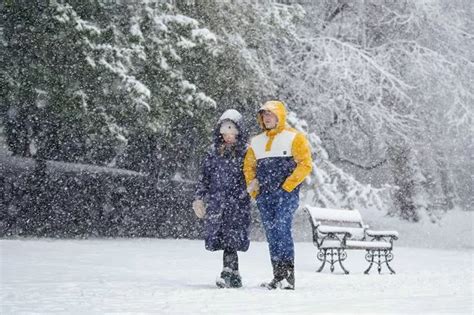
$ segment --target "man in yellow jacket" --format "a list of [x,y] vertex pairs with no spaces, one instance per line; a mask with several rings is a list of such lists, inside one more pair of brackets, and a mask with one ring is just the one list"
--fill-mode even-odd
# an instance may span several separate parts
[[263,132],[252,139],[244,160],[244,173],[248,190],[251,196],[256,199],[269,246],[274,278],[268,283],[263,285],[270,289],[282,288],[287,289],[294,289],[295,285],[294,266],[294,245],[291,230],[294,213],[298,207],[300,185],[304,179],[312,170],[311,148],[304,134],[288,126],[286,122],[286,110],[283,102],[276,100],[265,102],[258,112],[257,118]]

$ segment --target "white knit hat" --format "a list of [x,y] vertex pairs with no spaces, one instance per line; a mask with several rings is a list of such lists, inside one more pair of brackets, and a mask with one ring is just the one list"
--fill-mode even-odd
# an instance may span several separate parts
[[220,128],[220,133],[223,134],[231,134],[238,135],[239,133],[238,129],[235,123],[234,123],[230,120],[227,119],[223,121]]
[[241,120],[242,118],[242,116],[237,110],[233,109],[228,109],[223,113],[219,119],[219,122],[226,120],[230,120],[234,122],[237,122]]

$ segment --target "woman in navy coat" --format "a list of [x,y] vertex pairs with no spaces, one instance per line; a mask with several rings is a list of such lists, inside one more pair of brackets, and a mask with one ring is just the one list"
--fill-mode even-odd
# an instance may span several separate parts
[[220,118],[214,132],[214,143],[204,159],[198,185],[193,204],[193,209],[198,217],[204,219],[205,227],[205,249],[212,251],[223,250],[223,270],[216,282],[217,287],[242,287],[242,282],[238,267],[238,258],[237,251],[247,251],[249,244],[250,206],[250,198],[247,192],[244,176],[242,169],[244,157],[246,152],[248,136],[243,125],[241,114],[233,108],[224,112]]

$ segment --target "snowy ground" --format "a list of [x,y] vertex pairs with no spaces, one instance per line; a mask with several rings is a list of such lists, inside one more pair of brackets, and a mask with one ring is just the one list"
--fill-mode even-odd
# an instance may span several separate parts
[[297,291],[269,291],[258,286],[261,281],[270,279],[271,273],[266,243],[252,242],[250,250],[240,256],[241,271],[245,286],[240,289],[218,289],[214,287],[214,280],[221,267],[221,252],[213,253],[204,250],[202,241],[140,239],[130,240],[0,240],[1,262],[0,313],[4,314],[53,312],[86,314],[110,312],[133,313],[141,312],[176,313],[299,313],[379,313],[384,312],[407,313],[473,313],[473,248],[451,250],[443,249],[426,249],[410,247],[396,247],[393,265],[398,274],[362,274],[366,266],[362,252],[350,252],[346,263],[351,275],[316,273],[315,249],[311,243],[301,242],[296,244]]

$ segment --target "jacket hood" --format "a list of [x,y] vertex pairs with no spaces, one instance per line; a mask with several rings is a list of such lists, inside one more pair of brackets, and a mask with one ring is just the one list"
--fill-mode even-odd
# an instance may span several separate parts
[[[286,126],[286,119],[287,113],[285,105],[282,101],[272,100],[273,101],[268,101],[263,104],[260,108],[257,114],[257,119],[259,124],[262,129],[268,133],[278,133],[284,130]],[[277,127],[271,130],[267,130],[264,125],[261,115],[261,111],[269,111],[276,115],[278,119]]]

